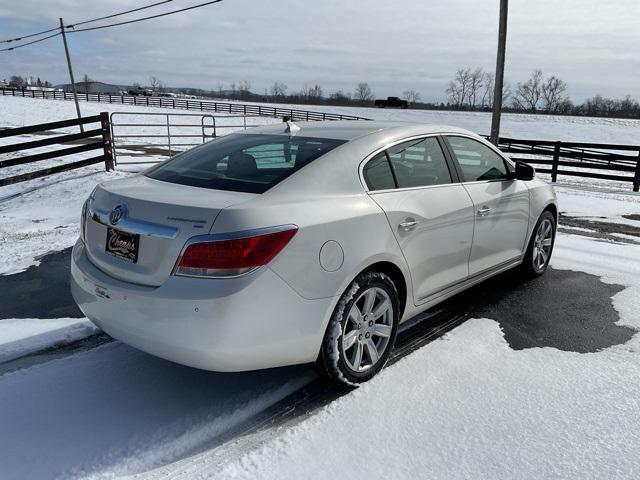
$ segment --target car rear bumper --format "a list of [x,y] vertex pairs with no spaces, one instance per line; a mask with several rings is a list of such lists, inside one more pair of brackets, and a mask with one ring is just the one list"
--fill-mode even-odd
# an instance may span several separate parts
[[86,255],[84,243],[79,240],[73,248],[71,267],[71,288],[74,299],[87,317],[111,336],[145,352],[182,364],[213,371],[243,371],[312,362],[316,359],[328,321],[338,297],[310,300],[303,298],[270,269],[264,268],[248,276],[230,279],[201,279],[181,277],[171,277],[159,287],[148,287],[122,281],[109,276],[92,264]]

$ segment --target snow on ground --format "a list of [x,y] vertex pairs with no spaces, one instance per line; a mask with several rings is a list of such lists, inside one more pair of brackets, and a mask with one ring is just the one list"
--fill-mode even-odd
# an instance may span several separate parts
[[640,227],[640,221],[627,219],[622,215],[640,215],[640,193],[634,192],[629,189],[609,189],[599,188],[593,181],[589,184],[575,184],[561,183],[553,184],[558,200],[559,211],[568,216],[590,220],[601,220]]
[[[172,478],[240,478],[244,479],[325,478],[463,479],[474,478],[512,479],[564,478],[589,479],[614,478],[637,478],[640,465],[640,335],[636,335],[630,342],[595,353],[582,354],[539,347],[514,352],[507,344],[498,324],[490,319],[472,319],[438,341],[424,347],[383,372],[371,382],[325,407],[320,413],[279,434],[274,440],[217,470],[206,464],[206,453],[180,465],[180,471],[168,469],[161,472]],[[622,319],[618,323],[640,329],[640,246],[608,244],[572,235],[559,235],[552,262],[553,268],[578,270],[603,276],[603,280],[628,286],[612,300]]]
[[55,319],[5,319],[1,321],[0,336],[0,363],[4,362],[53,346],[69,343],[86,337],[99,331],[88,319],[68,318],[57,318]]
[[[32,187],[38,187],[28,193],[0,202],[0,274],[18,273],[33,265],[39,264],[39,258],[49,252],[58,251],[72,246],[79,235],[80,214],[83,203],[98,182],[110,179],[124,177],[127,173],[117,172],[108,173],[99,170],[92,175],[82,174],[73,171],[61,174],[54,179],[48,178],[30,182]],[[4,194],[3,187],[0,187],[0,197]]]
[[[522,139],[628,144],[639,145],[640,120],[546,115],[520,114],[503,114],[501,122],[501,136]],[[488,135],[490,131],[491,112],[470,112],[388,109],[357,107],[347,107],[280,104],[260,104],[271,106],[359,116],[376,120],[404,121],[450,125],[468,129],[482,135]]]
[[288,395],[309,381],[309,374],[300,368],[236,374],[221,374],[184,367],[151,356],[115,342],[94,349],[0,376],[0,478],[7,480],[74,478],[105,472],[105,478],[120,474],[130,474],[170,462],[197,448]]
[[[19,127],[76,118],[74,102],[59,100],[0,96],[0,127]],[[181,114],[181,113],[199,116],[201,112],[168,108],[149,107],[141,105],[132,105],[111,103],[80,102],[81,113],[83,117],[97,115],[105,111],[110,113],[119,112],[130,114],[138,112],[148,113]],[[133,115],[124,117],[128,120],[134,120],[138,123],[152,123],[150,119],[144,115]],[[224,112],[202,112],[203,115],[212,115],[229,118]],[[73,133],[78,131],[78,127],[67,127],[59,130],[64,132]],[[259,117],[265,124],[281,120],[265,117]],[[221,124],[226,125],[233,124],[232,120],[226,120]],[[185,121],[184,123],[193,123]]]

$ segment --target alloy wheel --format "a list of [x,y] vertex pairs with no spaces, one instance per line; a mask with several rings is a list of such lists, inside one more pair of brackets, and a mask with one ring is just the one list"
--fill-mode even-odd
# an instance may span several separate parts
[[393,305],[388,294],[384,289],[377,287],[372,287],[363,291],[352,305],[343,327],[342,338],[342,350],[344,361],[350,369],[356,372],[365,372],[376,365],[387,349],[393,328]]
[[550,256],[553,243],[553,225],[550,219],[545,218],[538,227],[534,241],[532,259],[534,268],[538,271],[542,270],[546,265]]

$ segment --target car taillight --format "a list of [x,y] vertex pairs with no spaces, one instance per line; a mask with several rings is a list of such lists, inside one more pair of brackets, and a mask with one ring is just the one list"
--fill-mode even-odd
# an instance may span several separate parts
[[89,200],[88,200],[84,202],[82,209],[80,223],[80,238],[84,241],[86,240],[85,235],[86,222],[87,208]]
[[267,233],[236,238],[207,241],[196,241],[187,245],[179,259],[174,270],[174,275],[204,277],[228,277],[242,275],[269,263],[287,244],[297,232],[297,227],[292,225],[283,227],[277,231],[266,229]]

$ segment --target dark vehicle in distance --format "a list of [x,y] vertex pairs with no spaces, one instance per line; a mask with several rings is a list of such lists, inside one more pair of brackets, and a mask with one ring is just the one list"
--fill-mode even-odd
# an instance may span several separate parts
[[132,87],[127,90],[127,94],[135,96],[141,95],[142,96],[151,96],[153,95],[153,91],[149,89],[144,89],[140,87]]
[[400,108],[404,109],[408,108],[408,102],[397,97],[387,97],[386,101],[382,99],[375,100],[375,106],[379,108],[383,108],[387,107],[394,108]]

